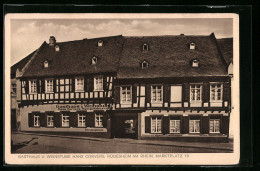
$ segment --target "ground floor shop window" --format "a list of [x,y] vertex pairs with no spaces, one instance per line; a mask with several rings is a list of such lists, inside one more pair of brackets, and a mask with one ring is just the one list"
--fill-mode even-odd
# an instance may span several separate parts
[[219,133],[220,131],[220,119],[210,119],[210,131],[209,129],[210,133]]
[[49,127],[53,127],[54,125],[54,118],[53,120],[54,116],[52,115],[47,115],[47,126]]
[[151,120],[151,133],[161,133],[162,131],[162,117],[152,117]]
[[170,119],[170,133],[180,133],[180,120],[172,119]]
[[192,133],[200,133],[200,120],[190,120],[189,123],[189,132]]
[[34,125],[35,127],[39,127],[40,125],[40,123],[39,116],[40,118],[39,114],[34,114],[33,118],[34,116]]
[[95,117],[95,127],[103,127],[103,114],[97,114],[96,112]]
[[69,127],[69,115],[67,114],[62,114],[62,127]]
[[78,127],[85,127],[86,125],[86,115],[84,114],[78,114]]

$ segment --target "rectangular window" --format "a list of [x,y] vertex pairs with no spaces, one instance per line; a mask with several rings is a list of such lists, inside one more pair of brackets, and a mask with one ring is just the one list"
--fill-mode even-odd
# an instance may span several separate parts
[[85,127],[86,125],[86,115],[84,114],[78,114],[78,127]]
[[210,87],[210,100],[213,101],[222,101],[223,91],[223,84],[219,83],[213,83],[215,84],[211,84]]
[[200,120],[190,120],[189,123],[189,132],[192,133],[200,133]]
[[202,97],[202,85],[194,84],[192,85],[190,85],[190,101],[194,101],[194,102],[198,101],[198,102],[202,100],[201,95]]
[[170,133],[180,133],[180,120],[172,119],[170,119]]
[[53,80],[51,79],[47,79],[49,80],[45,80],[45,92],[48,93],[52,93],[53,91]]
[[30,80],[29,83],[29,93],[37,93],[37,85],[36,80]]
[[103,91],[103,77],[101,76],[97,76],[95,77],[94,78],[94,90],[97,91]]
[[62,114],[62,127],[69,127],[69,115],[67,114]]
[[155,116],[151,117],[151,133],[161,133],[162,131],[162,117],[153,117]]
[[157,102],[161,103],[163,100],[162,101],[163,97],[163,86],[151,86],[151,95],[152,99],[151,97],[151,102]]
[[96,112],[95,117],[95,127],[103,127],[103,114],[97,114]]
[[53,127],[54,125],[54,116],[52,115],[47,115],[47,126],[49,127]]
[[131,92],[132,90],[131,86],[123,86],[125,87],[121,87],[121,103],[131,103],[132,99],[132,96],[131,98],[132,94]]
[[75,81],[75,91],[84,91],[84,78],[76,78]]
[[182,100],[182,86],[171,86],[171,102],[181,102]]
[[39,127],[40,125],[40,123],[39,116],[40,118],[39,114],[35,114],[33,115],[34,119],[34,125],[35,127]]
[[212,133],[220,133],[220,119],[210,119],[210,128],[209,132]]
[[11,84],[11,96],[16,96],[16,84]]
[[56,79],[56,92],[71,92],[72,90],[72,79],[68,79],[68,78],[65,79],[63,78],[59,79]]

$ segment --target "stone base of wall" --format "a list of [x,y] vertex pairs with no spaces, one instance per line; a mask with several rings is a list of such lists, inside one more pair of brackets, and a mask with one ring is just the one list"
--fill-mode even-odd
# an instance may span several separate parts
[[21,131],[23,132],[41,134],[51,135],[55,135],[60,136],[58,135],[67,136],[78,136],[85,137],[102,138],[111,138],[111,137],[110,133],[106,132],[63,132],[47,131]]
[[140,139],[145,140],[160,140],[175,141],[192,142],[221,142],[228,143],[228,139],[227,136],[166,136],[168,135],[156,136],[144,135],[140,137],[142,138]]

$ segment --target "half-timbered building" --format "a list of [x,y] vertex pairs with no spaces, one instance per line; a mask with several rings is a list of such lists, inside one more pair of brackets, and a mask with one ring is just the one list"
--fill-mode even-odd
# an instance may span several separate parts
[[[115,110],[112,116],[112,128],[115,127],[114,136],[134,136],[139,139],[163,139],[201,141],[205,140],[222,141],[227,139],[229,131],[230,99],[231,84],[228,70],[228,66],[213,32],[210,36],[186,36],[182,34],[178,36],[125,37],[120,64],[115,83]],[[128,131],[132,129],[135,131]]]
[[124,137],[140,139],[164,139],[192,141],[223,141],[227,140],[229,132],[229,121],[231,109],[231,68],[230,63],[223,55],[221,46],[213,34],[206,36],[187,36],[182,34],[175,36],[156,36],[134,37],[117,36],[89,39],[67,42],[56,42],[55,37],[51,36],[48,44],[44,42],[41,47],[31,54],[30,58],[22,68],[17,70],[16,79],[20,81],[17,99],[21,117],[21,131],[29,131],[74,134],[87,136],[112,138],[117,137]]
[[36,50],[28,63],[23,68],[20,72],[18,79],[20,80],[21,92],[19,101],[20,113],[22,115],[21,122],[21,131],[28,131],[53,132],[63,132],[93,136],[104,137],[110,137],[110,131],[109,112],[112,108],[113,102],[113,82],[116,76],[123,43],[122,36],[107,37],[95,39],[85,39],[77,41],[65,42],[60,43],[56,41],[55,37],[51,36],[48,45],[45,41],[38,50]]

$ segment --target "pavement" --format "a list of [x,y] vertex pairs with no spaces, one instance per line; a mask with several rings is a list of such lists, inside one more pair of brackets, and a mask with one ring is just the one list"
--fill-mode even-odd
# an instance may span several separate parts
[[13,153],[233,153],[233,145],[232,140],[230,143],[198,142],[178,142],[174,141],[154,140],[141,140],[121,138],[108,139],[104,138],[94,138],[90,137],[74,136],[56,135],[33,133],[17,132],[12,134],[12,141],[13,143],[11,151]]

